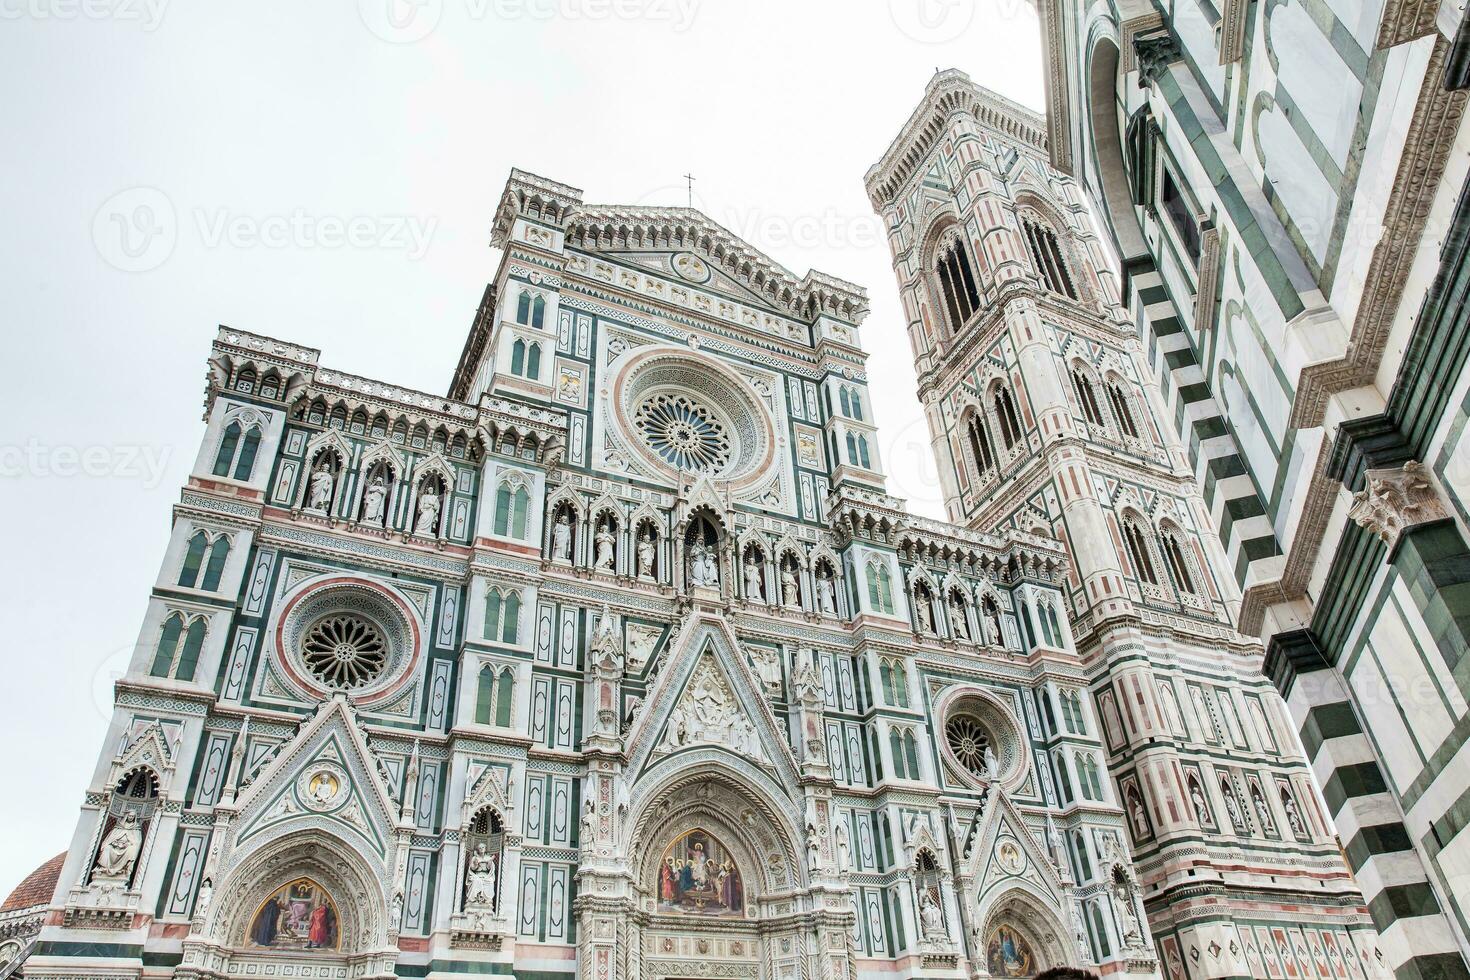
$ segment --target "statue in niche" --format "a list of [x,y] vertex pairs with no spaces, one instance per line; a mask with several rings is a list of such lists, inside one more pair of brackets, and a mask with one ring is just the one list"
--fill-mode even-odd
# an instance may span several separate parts
[[418,513],[414,530],[415,534],[426,536],[434,536],[441,505],[440,498],[433,482],[426,482],[420,495],[418,507]]
[[754,549],[746,552],[744,568],[744,587],[746,598],[759,601],[764,599],[763,579],[760,561]]
[[1120,911],[1123,925],[1123,938],[1126,946],[1131,947],[1139,945],[1142,941],[1136,905],[1136,887],[1131,877],[1121,864],[1114,864],[1112,876],[1113,892],[1116,905]]
[[944,926],[942,911],[938,903],[928,889],[924,889],[920,894],[919,901],[919,915],[923,938],[930,941],[944,941],[947,937]]
[[780,574],[780,581],[783,604],[789,607],[799,607],[800,603],[799,590],[796,572],[791,566],[783,565]]
[[614,569],[616,554],[616,540],[610,522],[605,521],[599,525],[594,540],[594,566],[597,570],[610,571]]
[[214,890],[211,878],[206,878],[201,885],[197,895],[195,910],[195,917],[202,917],[207,914],[211,904]]
[[837,854],[838,868],[839,872],[847,872],[850,867],[850,836],[845,821],[838,819],[835,836]]
[[101,844],[91,878],[93,884],[102,884],[117,888],[126,888],[130,881],[140,853],[143,836],[137,814],[133,811],[128,811],[116,822]]
[[1149,837],[1149,830],[1147,820],[1143,806],[1136,794],[1130,794],[1128,801],[1128,810],[1133,826],[1136,838],[1140,840]]
[[475,848],[468,861],[466,876],[466,909],[476,908],[494,911],[496,891],[495,882],[497,866],[497,856],[490,853],[484,843],[479,843]]
[[364,505],[363,522],[383,525],[385,518],[385,506],[388,489],[384,478],[380,472],[372,480],[364,493]]
[[720,583],[715,548],[701,536],[693,542],[690,553],[690,579],[693,585],[703,587],[716,587]]
[[816,577],[816,588],[819,610],[826,615],[836,615],[834,583],[831,576],[819,568]]
[[956,639],[968,641],[970,637],[964,600],[956,593],[951,593],[949,602],[952,627]]
[[807,826],[806,839],[807,860],[809,871],[815,875],[820,869],[820,840],[815,823],[809,822]]
[[1272,829],[1274,824],[1270,816],[1267,804],[1257,788],[1252,786],[1252,800],[1261,826],[1263,831]]
[[563,510],[557,517],[553,531],[552,546],[553,559],[560,562],[571,562],[571,545],[572,529],[568,514]]
[[1227,813],[1236,832],[1244,832],[1244,821],[1237,801],[1227,785],[1222,782],[1221,787]]
[[594,801],[588,800],[581,819],[581,846],[584,852],[591,852],[595,844],[597,824],[596,807]]
[[308,509],[314,512],[326,514],[331,505],[335,481],[334,475],[325,457],[320,462],[310,477]]
[[641,579],[653,580],[656,551],[656,542],[653,531],[650,529],[638,539],[637,550],[637,558],[638,574]]
[[986,777],[993,780],[999,776],[999,764],[997,755],[993,747],[987,743],[984,750],[983,761]]
[[1306,829],[1294,800],[1284,794],[1282,800],[1291,830],[1298,837],[1308,837]]
[[1205,799],[1198,784],[1191,782],[1189,788],[1191,797],[1199,822],[1204,825],[1208,826],[1213,824]]
[[915,592],[916,613],[920,632],[927,634],[935,633],[933,614],[928,596],[922,592]]

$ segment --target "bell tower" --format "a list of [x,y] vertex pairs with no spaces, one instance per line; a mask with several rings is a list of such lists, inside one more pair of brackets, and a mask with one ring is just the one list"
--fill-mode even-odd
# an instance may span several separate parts
[[[1046,119],[976,85],[959,71],[935,75],[920,104],[865,182],[874,207],[885,221],[948,517],[976,531],[1042,533],[1063,541],[1073,559],[1064,604],[1104,730],[1111,775],[1126,816],[1153,940],[1167,976],[1278,976],[1287,956],[1340,966],[1350,976],[1382,976],[1372,925],[1278,696],[1261,671],[1262,649],[1235,629],[1239,595],[1200,492],[1147,385],[1136,328],[1119,303],[1119,280],[1075,183],[1048,165]],[[1051,641],[1050,610],[1021,608],[1020,625],[1030,657],[1045,656]],[[1113,887],[1106,879],[1079,882],[1081,891]],[[1059,771],[1064,788],[1077,775]]]

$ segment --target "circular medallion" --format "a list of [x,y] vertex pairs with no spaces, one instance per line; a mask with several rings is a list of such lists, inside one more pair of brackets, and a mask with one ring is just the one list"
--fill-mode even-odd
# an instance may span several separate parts
[[711,277],[711,271],[707,263],[697,255],[687,252],[682,252],[675,255],[672,262],[675,272],[683,278],[694,283],[706,283]]
[[315,812],[328,812],[339,808],[345,804],[349,796],[349,780],[345,771],[334,763],[327,761],[319,761],[306,768],[298,779],[297,792],[304,805]]
[[729,463],[730,440],[726,428],[707,407],[682,394],[661,393],[643,402],[635,412],[635,424],[649,446],[664,460],[679,469],[701,472],[717,472]]

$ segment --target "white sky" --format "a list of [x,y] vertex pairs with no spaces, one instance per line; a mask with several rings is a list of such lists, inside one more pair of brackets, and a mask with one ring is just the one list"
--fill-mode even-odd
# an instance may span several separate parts
[[[801,276],[812,267],[867,286],[872,302],[864,337],[891,488],[919,512],[941,516],[888,251],[861,184],[939,67],[960,67],[981,83],[1036,109],[1043,105],[1037,18],[1027,0],[274,0],[242,4],[129,0],[0,0],[0,280],[7,381],[0,399],[0,613],[6,643],[0,721],[8,805],[0,810],[0,899],[35,866],[67,846],[105,731],[112,682],[132,647],[167,540],[171,510],[199,445],[207,347],[219,323],[321,348],[323,365],[430,392],[445,390],[474,310],[499,257],[488,248],[490,218],[512,165],[583,188],[590,203],[685,204],[684,173],[695,174],[695,205]],[[119,218],[149,219],[166,234],[124,241]],[[337,244],[332,223],[360,219],[361,243]]]

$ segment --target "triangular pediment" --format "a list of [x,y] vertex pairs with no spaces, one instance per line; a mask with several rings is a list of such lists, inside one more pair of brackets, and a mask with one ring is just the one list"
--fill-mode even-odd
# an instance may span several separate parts
[[710,748],[723,749],[776,775],[783,784],[794,787],[799,772],[785,735],[766,698],[764,686],[725,623],[716,617],[697,615],[680,633],[679,640],[662,655],[665,664],[628,736],[629,771],[636,773],[682,752]]
[[381,861],[387,863],[396,828],[396,805],[347,700],[341,696],[326,703],[276,755],[271,763],[259,773],[238,800],[230,843],[236,858],[264,842],[280,838],[298,826],[328,829]]
[[972,842],[963,860],[964,875],[973,881],[977,896],[982,897],[993,890],[1009,888],[1021,882],[1027,883],[1042,894],[1058,900],[1064,884],[1045,848],[1029,830],[1022,816],[1002,788],[996,787],[991,793],[973,834]]

